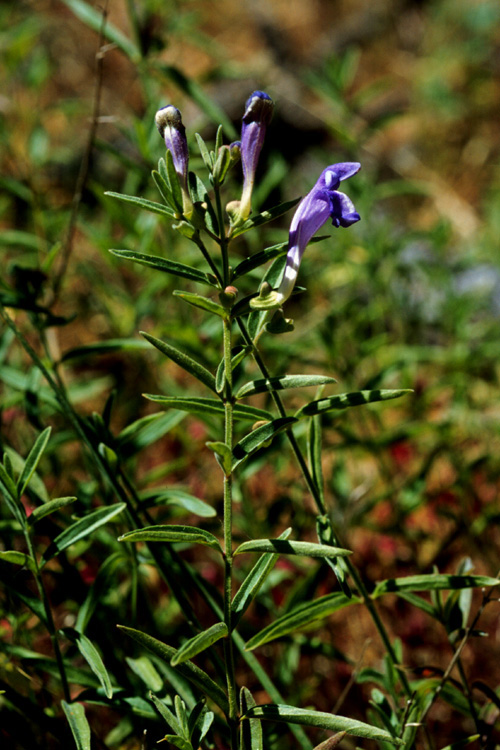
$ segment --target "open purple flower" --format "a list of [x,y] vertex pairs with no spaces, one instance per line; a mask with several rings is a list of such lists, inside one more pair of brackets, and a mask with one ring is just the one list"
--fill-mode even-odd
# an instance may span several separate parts
[[183,198],[183,213],[188,218],[193,214],[193,206],[188,189],[188,163],[189,157],[187,141],[180,111],[172,105],[168,105],[157,112],[155,116],[155,123],[161,136],[165,141],[166,148],[171,152],[173,160],[174,167],[179,180]]
[[281,306],[290,296],[296,281],[300,264],[305,248],[315,233],[330,217],[335,227],[348,227],[361,219],[351,200],[344,193],[337,190],[341,181],[349,178],[358,172],[361,166],[359,163],[340,163],[329,166],[324,170],[313,188],[300,202],[292,219],[289,234],[289,243],[285,270],[278,290],[265,293],[251,301],[251,306],[257,309],[271,309]]
[[245,112],[242,119],[241,142],[241,158],[244,181],[239,210],[239,218],[246,221],[251,211],[251,200],[256,170],[259,157],[261,151],[267,128],[272,116],[274,104],[269,95],[261,91],[254,91],[248,99],[245,106]]

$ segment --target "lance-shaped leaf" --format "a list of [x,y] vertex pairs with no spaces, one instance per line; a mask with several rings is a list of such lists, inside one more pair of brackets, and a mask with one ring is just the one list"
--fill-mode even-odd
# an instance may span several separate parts
[[[188,397],[166,396],[151,394],[143,394],[145,398],[168,407],[188,412],[194,414],[224,415],[225,409],[224,403],[220,400],[216,399],[197,397]],[[258,420],[272,420],[272,414],[265,410],[243,405],[235,405],[233,409],[233,418],[240,420],[246,420],[254,422]]]
[[160,741],[165,741],[169,743],[180,750],[193,750],[191,742],[178,735],[172,735],[168,734]]
[[150,697],[156,708],[162,717],[165,721],[177,735],[181,735],[182,731],[181,725],[178,719],[175,715],[166,704],[151,692]]
[[308,625],[316,620],[324,618],[345,607],[361,601],[354,597],[350,598],[340,592],[335,592],[299,606],[273,622],[249,640],[244,647],[247,651],[251,650],[268,642],[284,636]]
[[242,224],[234,227],[231,233],[231,237],[234,238],[246,232],[255,227],[260,226],[273,220],[279,217],[295,206],[299,201],[301,199],[295,199],[284,203],[262,212],[248,219]]
[[419,591],[428,591],[462,589],[477,587],[485,587],[498,586],[500,583],[500,579],[481,575],[427,574],[418,575],[392,579],[388,579],[377,584],[372,594],[372,598],[376,598],[384,594],[391,593]]
[[124,510],[126,506],[125,503],[119,503],[112,506],[99,508],[73,524],[67,528],[53,540],[45,551],[42,558],[41,563],[43,565],[66,548],[89,535],[98,528],[102,526]]
[[292,375],[258,379],[245,384],[238,390],[235,397],[238,399],[248,396],[260,393],[294,388],[324,385],[338,382],[334,378],[320,375]]
[[27,554],[19,551],[13,550],[9,550],[5,551],[0,551],[0,561],[22,566],[27,568],[33,572],[37,571],[36,570],[36,566],[34,560]]
[[41,519],[61,508],[73,503],[78,499],[75,497],[71,496],[67,497],[56,498],[34,509],[27,522],[32,525]]
[[18,497],[16,486],[13,480],[9,475],[2,464],[0,464],[0,490],[3,495],[9,510],[21,527],[26,527],[26,512],[21,502]]
[[234,270],[231,278],[233,281],[266,263],[271,260],[282,255],[286,255],[288,247],[288,242],[283,242],[267,248],[247,258],[238,264]]
[[146,210],[150,212],[166,216],[172,219],[178,218],[175,212],[170,208],[164,204],[159,203],[142,198],[118,193],[110,191],[106,191],[105,195],[112,197],[124,202],[129,203]]
[[158,487],[140,492],[140,496],[145,508],[154,505],[172,505],[180,507],[190,513],[193,513],[202,517],[213,517],[217,515],[216,510],[206,502],[182,489],[174,486]]
[[184,278],[199,283],[213,287],[217,286],[214,278],[205,273],[185,264],[174,261],[157,256],[137,252],[125,249],[111,249],[110,252],[117,257],[133,261],[134,262],[163,272],[177,277]]
[[75,741],[77,750],[91,750],[91,741],[90,743],[91,733],[90,728],[85,713],[84,706],[80,703],[73,703],[69,704],[63,700],[61,704],[69,724],[73,737]]
[[221,305],[210,299],[194,293],[186,292],[175,290],[173,293],[174,296],[179,297],[191,305],[204,310],[212,314],[215,314],[222,318],[228,318],[228,311]]
[[279,539],[261,539],[257,540],[252,540],[242,543],[234,552],[235,555],[251,552],[275,552],[280,554],[306,556],[316,558],[329,558],[344,557],[353,553],[349,550],[316,543],[294,541],[290,541]]
[[250,455],[262,447],[276,435],[289,427],[298,421],[295,417],[280,417],[257,428],[236,444],[233,449],[233,469],[235,468]]
[[339,394],[335,396],[320,399],[309,403],[297,411],[295,415],[298,418],[320,414],[334,410],[340,410],[355,406],[398,398],[413,391],[410,389],[386,390],[370,390]]
[[[205,695],[213,700],[222,710],[227,716],[229,712],[229,706],[226,696],[221,688],[202,670],[190,662],[185,662],[174,667],[176,671],[199,688]],[[120,630],[121,630],[160,658],[164,660],[170,665],[172,658],[174,658],[177,652],[175,649],[145,633],[131,628],[119,625]]]
[[[258,719],[249,719],[243,718],[240,724],[240,728],[241,750],[263,750],[263,735],[261,721]],[[240,694],[240,710],[242,717],[252,708],[256,706],[255,700],[250,692],[246,687],[242,687]]]
[[22,471],[17,482],[17,489],[19,498],[25,491],[29,483],[32,476],[35,471],[42,456],[49,439],[51,431],[51,427],[48,427],[39,435],[27,457]]
[[215,378],[209,370],[193,359],[167,342],[162,341],[147,333],[141,331],[141,335],[166,356],[207,386],[210,389],[215,392]]
[[[267,577],[274,567],[279,557],[277,553],[265,554],[260,557],[242,583],[232,601],[231,608],[232,613],[231,622],[234,629],[244,613],[257,594]],[[288,528],[279,537],[280,540],[286,540],[293,529]]]
[[206,530],[195,527],[180,525],[157,525],[146,527],[140,529],[127,532],[119,537],[118,541],[123,542],[136,542],[140,541],[151,542],[176,543],[194,543],[208,546],[222,553],[220,544],[215,536]]
[[113,690],[109,676],[99,653],[89,638],[83,634],[72,628],[65,628],[60,631],[66,638],[77,645],[78,649],[94,674],[95,674],[104,690],[106,697],[111,700],[113,694]]
[[116,444],[119,449],[120,455],[126,457],[134,454],[145,447],[156,441],[179,424],[185,415],[179,412],[173,413],[157,412],[138,419],[130,424],[120,432],[116,439]]
[[213,625],[206,630],[197,634],[182,645],[178,650],[176,654],[171,661],[171,665],[174,666],[183,663],[199,653],[205,650],[221,638],[227,637],[228,633],[228,628],[224,622],[220,622]]
[[358,737],[399,745],[404,745],[403,741],[395,737],[388,732],[360,721],[328,713],[296,708],[291,706],[276,704],[265,704],[250,708],[244,718],[258,718],[262,720],[269,720],[316,727],[333,731],[344,731],[348,734]]

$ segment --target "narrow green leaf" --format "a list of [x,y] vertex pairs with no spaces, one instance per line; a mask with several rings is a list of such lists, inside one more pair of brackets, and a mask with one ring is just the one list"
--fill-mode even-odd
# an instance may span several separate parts
[[75,644],[92,671],[96,676],[100,683],[104,691],[107,698],[111,699],[113,695],[113,690],[109,676],[99,653],[90,639],[83,634],[72,628],[63,628],[60,632],[69,640]]
[[165,683],[148,656],[142,656],[138,658],[134,658],[126,657],[126,661],[131,670],[140,678],[149,690],[156,692],[162,691]]
[[135,196],[126,195],[110,191],[106,191],[105,195],[115,198],[124,202],[132,204],[150,212],[166,216],[171,219],[179,219],[178,215],[173,210],[166,206],[166,205]]
[[468,575],[424,574],[392,579],[390,579],[380,582],[375,588],[372,594],[372,598],[377,598],[383,594],[413,591],[428,591],[462,589],[477,587],[488,587],[500,585],[500,579],[478,575]]
[[225,475],[230,476],[232,469],[232,453],[230,447],[222,441],[209,441],[204,444],[214,452],[216,459]]
[[132,261],[145,266],[150,267],[174,276],[183,278],[212,287],[218,286],[207,274],[195,268],[179,262],[153,255],[146,254],[124,249],[111,249],[110,252],[117,257]]
[[54,499],[34,509],[27,522],[32,525],[41,519],[61,508],[71,504],[77,500],[77,498],[72,496],[68,497],[63,497]]
[[117,579],[117,571],[120,566],[126,566],[128,570],[130,567],[130,559],[121,551],[109,556],[100,566],[99,570],[95,579],[91,586],[85,599],[78,611],[75,627],[79,632],[84,632],[92,616],[97,608],[100,604],[105,594],[115,583]]
[[213,625],[206,630],[197,634],[184,643],[178,650],[176,654],[171,661],[171,665],[174,667],[190,659],[194,656],[210,647],[214,643],[220,639],[228,636],[228,629],[225,623],[220,622]]
[[295,631],[308,625],[316,620],[324,618],[337,611],[351,604],[359,603],[360,599],[354,597],[350,598],[340,592],[335,592],[299,606],[273,622],[249,640],[245,646],[245,650],[250,651],[266,643]]
[[126,457],[133,455],[143,448],[148,446],[160,438],[179,424],[180,421],[184,418],[184,414],[177,412],[157,412],[141,418],[135,421],[122,430],[117,437],[116,442],[120,455]]
[[289,428],[293,424],[297,422],[296,417],[283,417],[271,421],[257,428],[236,444],[233,449],[233,469],[235,468],[250,455],[256,451],[273,438],[278,433]]
[[195,527],[180,525],[156,525],[130,531],[119,537],[118,541],[123,542],[133,542],[144,541],[148,542],[181,543],[194,543],[208,546],[222,553],[222,549],[216,537],[206,530]]
[[204,384],[210,389],[215,392],[215,378],[205,367],[193,359],[170,344],[156,338],[145,332],[141,332],[142,336],[160,351],[185,370],[191,374]]
[[163,701],[153,694],[151,692],[150,698],[154,704],[157,710],[170,728],[178,735],[181,736],[182,728],[179,721],[173,712],[167,707]]
[[245,718],[254,718],[316,727],[333,731],[344,731],[348,734],[358,737],[385,742],[396,745],[404,745],[403,741],[392,736],[389,732],[356,720],[323,712],[296,708],[292,706],[273,704],[264,704],[249,709]]
[[175,487],[160,488],[156,487],[155,488],[141,492],[140,497],[143,502],[151,498],[155,505],[160,504],[175,505],[183,508],[184,510],[202,517],[213,517],[217,515],[216,510],[206,502],[179,488]]
[[91,741],[90,743],[91,734],[90,727],[86,718],[83,704],[79,703],[73,703],[69,704],[62,699],[61,704],[69,724],[76,746],[77,750],[91,750]]
[[282,255],[286,255],[288,250],[288,241],[286,241],[267,248],[247,258],[238,264],[233,271],[232,280],[233,281],[266,263],[271,260]]
[[194,293],[178,291],[179,290],[174,290],[173,295],[182,299],[191,305],[204,310],[212,314],[215,314],[222,318],[228,318],[228,311],[221,305],[213,301],[213,300]]
[[318,375],[291,375],[289,376],[281,376],[255,380],[245,384],[238,390],[235,397],[238,399],[248,396],[269,391],[275,391],[293,388],[315,386],[336,383],[335,378]]
[[330,397],[313,401],[299,409],[295,415],[298,418],[319,414],[334,410],[340,410],[355,406],[398,398],[412,392],[412,389],[387,390],[378,390],[373,390],[345,393]]
[[278,539],[261,539],[259,540],[251,540],[243,543],[235,550],[234,555],[252,552],[260,552],[271,553],[275,552],[279,554],[307,556],[314,558],[331,558],[348,556],[353,553],[348,550],[321,544],[307,542],[293,541],[289,541]]
[[22,566],[27,568],[33,572],[36,571],[36,567],[35,563],[31,557],[27,554],[23,553],[19,551],[11,550],[5,551],[0,551],[0,561],[6,562],[11,564],[18,565]]
[[[263,735],[261,721],[258,719],[247,719],[245,718],[241,720],[240,727],[241,750],[263,750]],[[242,687],[240,694],[240,710],[242,717],[252,708],[256,706],[255,700],[250,692],[246,687]]]
[[173,735],[167,734],[161,741],[165,740],[171,744],[179,750],[193,750],[191,742],[178,735]]
[[295,206],[301,200],[298,198],[281,204],[270,209],[257,214],[240,225],[234,228],[231,233],[231,237],[234,238],[246,232],[255,227],[260,226],[273,220],[281,216]]
[[[18,576],[12,574],[8,565],[4,566],[0,557],[0,580],[4,591],[8,591],[12,596],[17,598],[36,615],[39,620],[48,628],[45,609],[41,600],[32,595],[31,590],[20,581]],[[8,572],[4,569],[7,568]]]
[[53,540],[45,551],[42,558],[41,563],[43,565],[55,556],[68,547],[80,540],[88,536],[94,531],[105,524],[125,509],[125,503],[119,503],[112,506],[99,508],[73,524],[67,528]]
[[[273,553],[262,555],[252,568],[239,588],[231,603],[231,607],[232,615],[231,619],[232,627],[235,628],[242,616],[257,594],[267,577],[274,567],[279,558],[278,554]],[[280,535],[279,539],[286,540],[293,529],[288,528]]]
[[202,159],[208,171],[211,172],[214,166],[213,161],[211,157],[210,152],[204,140],[199,133],[195,133],[195,138],[196,138]]
[[3,465],[0,463],[0,488],[10,512],[22,528],[26,528],[27,519],[24,507],[18,498],[15,483],[6,471]]
[[166,168],[165,160],[160,158],[159,169],[160,171],[152,170],[152,176],[161,195],[166,204],[176,211],[171,186],[170,186]]
[[216,236],[219,236],[219,231],[217,218],[208,192],[204,184],[197,174],[190,172],[188,176],[189,187],[192,199],[196,207],[197,212],[201,215],[202,220],[205,222],[207,230]]
[[[198,687],[205,695],[213,700],[222,710],[227,716],[229,712],[229,706],[226,696],[221,688],[202,670],[190,662],[185,662],[176,666],[175,670]],[[171,660],[177,653],[176,649],[169,646],[143,632],[127,627],[119,625],[120,629],[143,646],[151,651],[170,665]]]
[[132,62],[137,64],[141,60],[141,55],[140,51],[132,41],[126,36],[108,19],[103,24],[103,15],[100,9],[95,8],[82,0],[62,0],[81,21],[98,33],[102,32],[107,39],[114,44],[128,56]]
[[[218,399],[214,399],[198,397],[175,397],[150,394],[143,394],[145,398],[168,407],[188,412],[194,414],[211,414],[219,416],[224,414],[225,407],[223,402]],[[272,414],[267,411],[253,407],[242,405],[235,405],[233,411],[234,418],[238,420],[247,420],[252,421],[272,419]]]
[[47,427],[37,438],[29,454],[26,459],[22,472],[17,481],[17,489],[19,498],[25,491],[29,483],[32,476],[36,469],[45,449],[49,439],[51,431],[51,427]]

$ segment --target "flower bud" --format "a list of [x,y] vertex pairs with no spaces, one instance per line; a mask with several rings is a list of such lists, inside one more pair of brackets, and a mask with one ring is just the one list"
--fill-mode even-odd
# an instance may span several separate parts
[[245,112],[242,119],[241,142],[241,157],[244,181],[240,209],[240,220],[245,221],[251,213],[251,199],[257,165],[267,128],[272,116],[274,105],[273,101],[264,91],[254,91],[246,102]]
[[171,153],[175,170],[178,177],[183,199],[183,212],[187,219],[193,214],[193,206],[188,189],[188,167],[189,155],[187,141],[180,111],[172,105],[168,105],[157,112],[155,116],[155,123],[161,136],[164,139],[166,147]]

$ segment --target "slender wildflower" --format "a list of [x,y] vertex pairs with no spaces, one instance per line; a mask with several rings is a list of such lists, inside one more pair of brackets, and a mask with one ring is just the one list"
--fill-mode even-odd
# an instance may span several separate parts
[[358,163],[348,163],[333,164],[325,169],[312,189],[302,200],[297,208],[290,225],[288,250],[286,264],[281,282],[278,289],[274,291],[264,286],[259,296],[251,301],[251,306],[260,310],[279,308],[290,296],[295,285],[304,250],[315,233],[331,218],[334,227],[348,227],[360,220],[360,216],[356,211],[352,202],[346,194],[337,190],[341,182],[356,174],[362,166]]

